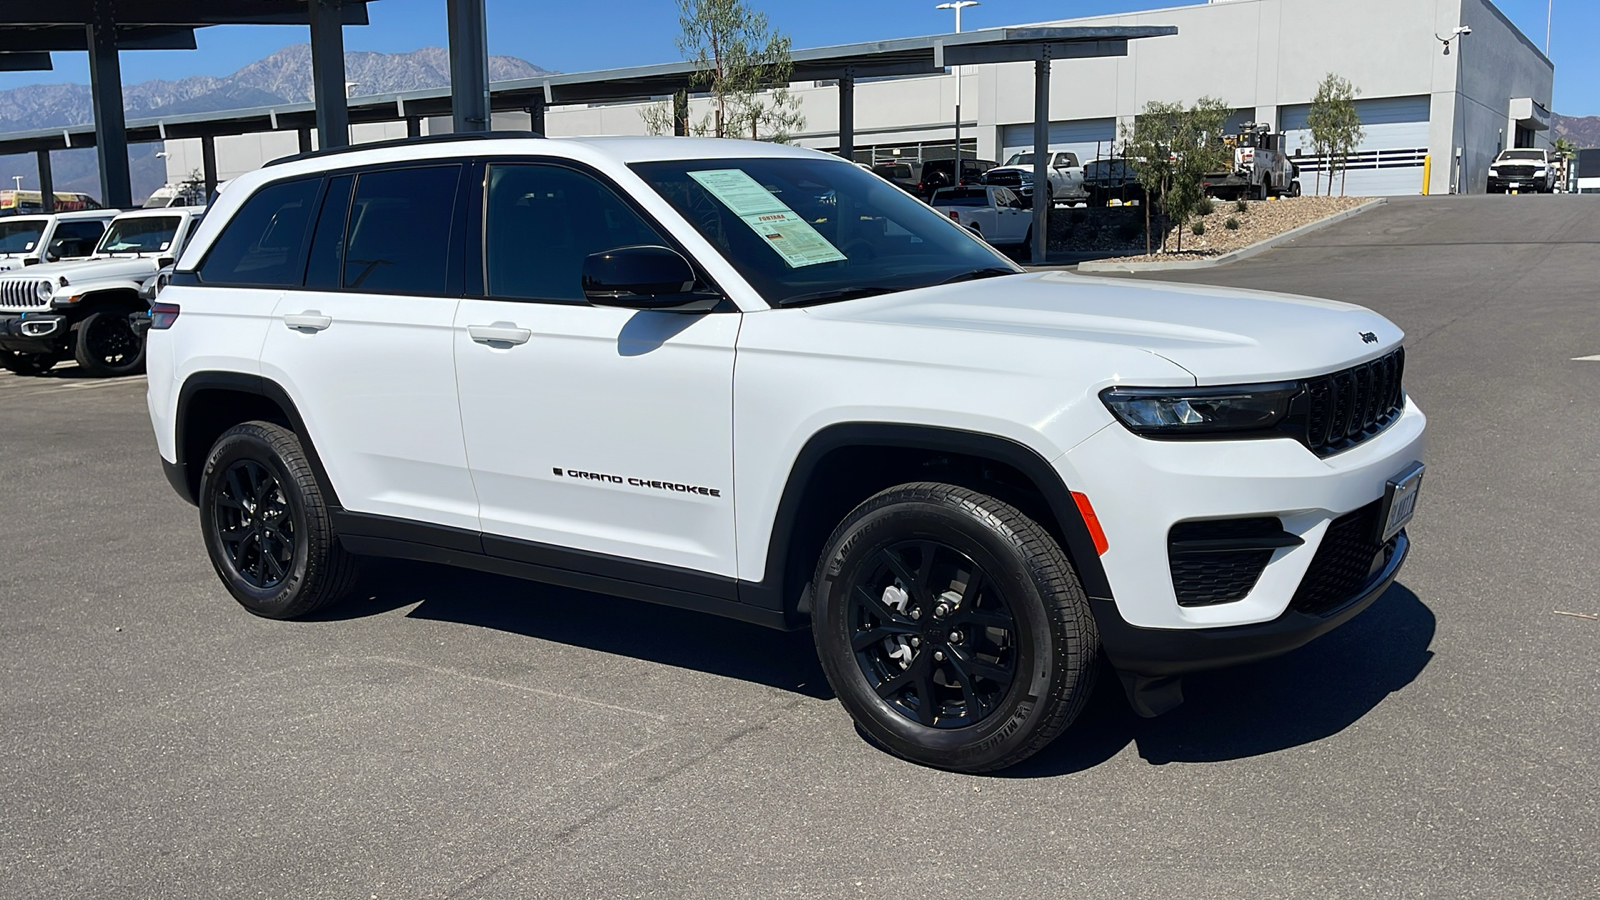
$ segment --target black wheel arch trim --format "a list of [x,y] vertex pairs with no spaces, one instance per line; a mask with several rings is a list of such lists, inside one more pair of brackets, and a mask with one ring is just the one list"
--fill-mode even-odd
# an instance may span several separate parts
[[786,596],[788,552],[813,473],[830,452],[849,447],[888,447],[954,453],[993,460],[1017,469],[1039,489],[1060,526],[1068,546],[1063,547],[1089,597],[1109,601],[1114,597],[1087,527],[1068,487],[1050,463],[1029,446],[1011,439],[990,434],[940,427],[893,423],[849,422],[827,426],[814,434],[797,455],[784,488],[768,538],[766,564],[762,582],[739,581],[739,596],[743,602],[795,616],[798,597]]
[[296,405],[285,390],[274,381],[258,374],[227,371],[204,371],[191,374],[180,389],[174,422],[175,460],[167,471],[167,477],[181,496],[191,504],[197,504],[200,469],[205,460],[188,460],[186,450],[190,405],[197,394],[209,390],[231,391],[256,395],[271,401],[283,411],[291,428],[299,439],[326,503],[331,507],[341,507],[339,500]]

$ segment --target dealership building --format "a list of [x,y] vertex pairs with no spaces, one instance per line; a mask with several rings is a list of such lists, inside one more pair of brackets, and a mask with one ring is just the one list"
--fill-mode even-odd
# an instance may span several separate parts
[[[1554,69],[1551,61],[1488,0],[1214,0],[1210,3],[1044,23],[1054,26],[1177,26],[1177,35],[1129,42],[1126,57],[1058,60],[1051,69],[1049,141],[1052,149],[1074,151],[1082,161],[1112,155],[1120,132],[1149,101],[1190,103],[1211,96],[1233,109],[1232,126],[1263,122],[1284,135],[1283,145],[1301,167],[1304,190],[1313,191],[1324,163],[1312,151],[1306,120],[1318,85],[1330,72],[1350,80],[1360,92],[1357,107],[1366,133],[1349,164],[1344,186],[1351,195],[1421,194],[1427,172],[1429,193],[1484,192],[1488,165],[1502,148],[1548,146]],[[962,154],[997,161],[1032,147],[1034,120],[1033,66],[1023,63],[968,65],[961,72],[857,80],[854,90],[856,158],[864,163],[953,157],[959,82]],[[543,115],[546,135],[645,134],[641,102],[551,106]],[[838,150],[839,86],[829,81],[794,85],[806,121],[794,140],[820,150]],[[218,138],[218,174],[225,179],[299,149],[293,133]],[[180,181],[201,166],[198,139],[167,141],[169,180]],[[406,135],[406,123],[356,125],[351,137],[358,142]],[[529,113],[496,112],[495,128],[527,128]],[[423,121],[423,134],[449,130],[448,118]]]

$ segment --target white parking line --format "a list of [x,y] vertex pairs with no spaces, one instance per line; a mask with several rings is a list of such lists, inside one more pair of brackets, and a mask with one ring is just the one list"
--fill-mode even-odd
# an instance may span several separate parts
[[1600,361],[1600,355],[1592,355],[1583,357],[1573,358],[1573,361]]

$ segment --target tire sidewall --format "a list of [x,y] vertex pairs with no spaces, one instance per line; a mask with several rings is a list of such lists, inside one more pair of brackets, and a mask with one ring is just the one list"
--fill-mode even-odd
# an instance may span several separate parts
[[[1013,753],[1051,712],[1041,698],[1053,696],[1054,638],[1039,586],[1012,546],[986,524],[952,506],[928,502],[897,502],[865,510],[846,525],[819,571],[815,603],[819,656],[842,703],[871,738],[906,758],[945,768],[979,768]],[[952,729],[934,728],[912,721],[879,697],[851,651],[848,592],[856,574],[881,550],[899,542],[920,538],[935,539],[967,554],[1007,596],[1018,633],[1018,655],[1012,686],[998,708],[976,725]]]
[[[284,462],[269,442],[250,426],[241,426],[223,436],[212,449],[201,476],[199,498],[201,529],[208,554],[219,577],[236,600],[252,613],[269,618],[291,617],[305,585],[309,569],[310,537],[307,525],[306,500]],[[225,473],[235,462],[251,459],[267,468],[277,480],[288,504],[295,533],[295,546],[288,576],[277,585],[266,589],[257,588],[244,579],[231,563],[220,537],[217,521],[216,498]]]

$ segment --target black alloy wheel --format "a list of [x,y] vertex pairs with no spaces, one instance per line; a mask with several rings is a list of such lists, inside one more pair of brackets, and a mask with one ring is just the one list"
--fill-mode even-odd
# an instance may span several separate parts
[[251,459],[240,459],[228,467],[216,492],[213,505],[214,527],[233,571],[252,587],[264,590],[278,586],[287,576],[293,564],[296,546],[296,530],[289,504],[276,475],[261,463]]
[[977,724],[993,712],[1015,679],[1018,652],[1015,620],[1003,592],[976,562],[960,550],[934,540],[902,541],[880,550],[874,559],[858,570],[849,592],[850,637],[857,664],[875,692],[898,713],[927,727],[958,728]]
[[91,374],[102,377],[112,377],[136,374],[143,369],[145,344],[143,337],[133,329],[127,310],[106,309],[94,312],[85,317],[78,326],[75,344],[75,357],[79,365]]
[[288,619],[307,615],[344,596],[355,583],[356,557],[345,551],[332,527],[330,513],[297,435],[282,426],[265,422],[247,422],[225,431],[213,445],[201,474],[199,496],[200,521],[207,552],[220,579],[236,600],[250,612],[267,618]]
[[885,490],[861,503],[836,529],[825,547],[812,588],[814,637],[824,671],[841,702],[868,738],[894,753],[924,765],[969,772],[991,771],[1018,763],[1051,742],[1076,718],[1092,691],[1097,669],[1099,637],[1074,569],[1048,531],[1013,506],[984,493],[950,484],[912,483]]

